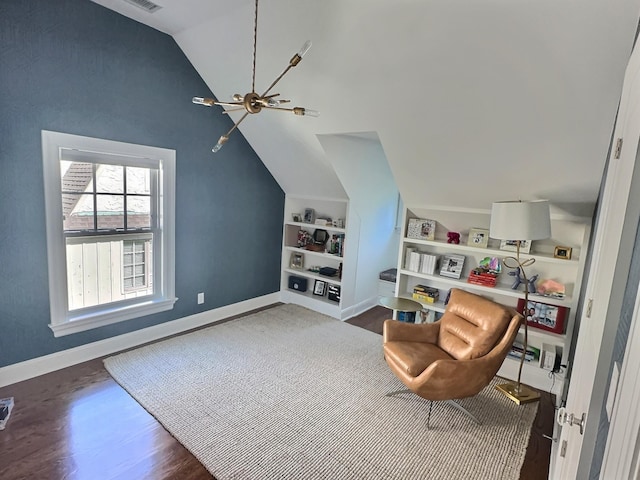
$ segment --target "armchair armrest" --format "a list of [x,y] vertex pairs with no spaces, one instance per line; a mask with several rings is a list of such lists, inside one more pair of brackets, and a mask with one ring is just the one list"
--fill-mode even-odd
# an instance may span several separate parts
[[395,320],[385,320],[383,327],[383,343],[394,341],[405,341],[429,343],[436,343],[439,335],[440,323],[438,322],[426,324],[416,324],[406,323]]

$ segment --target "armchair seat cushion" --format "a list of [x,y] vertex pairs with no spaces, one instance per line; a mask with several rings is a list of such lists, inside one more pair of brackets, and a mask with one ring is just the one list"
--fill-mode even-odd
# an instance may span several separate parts
[[396,364],[403,372],[412,377],[417,377],[430,365],[440,359],[453,360],[451,356],[434,344],[419,342],[397,341],[392,341],[384,344],[384,352],[385,356]]

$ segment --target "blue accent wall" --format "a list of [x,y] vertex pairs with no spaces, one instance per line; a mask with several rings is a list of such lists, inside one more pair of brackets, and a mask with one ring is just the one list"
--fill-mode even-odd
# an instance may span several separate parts
[[[231,121],[217,109],[193,105],[190,97],[213,95],[179,48],[173,38],[86,0],[0,0],[0,283],[0,367],[270,293],[279,291],[282,224],[285,194],[240,133],[235,132],[220,153],[210,153],[218,137],[232,126]],[[176,294],[179,299],[173,310],[55,339],[50,329],[41,140],[42,129],[173,149],[177,151],[176,258]],[[196,305],[197,292],[205,292],[206,304]]]

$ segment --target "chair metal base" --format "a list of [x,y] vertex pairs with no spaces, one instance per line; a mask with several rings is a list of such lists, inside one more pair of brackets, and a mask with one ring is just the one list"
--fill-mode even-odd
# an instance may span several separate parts
[[[482,425],[478,418],[457,402],[453,400],[444,400],[443,402],[455,408],[464,414],[472,420],[478,425]],[[387,393],[385,396],[390,397],[398,394],[409,393],[414,395],[416,394],[409,389],[402,389]],[[430,400],[428,416],[427,421],[427,430],[430,426],[430,420],[433,401]]]

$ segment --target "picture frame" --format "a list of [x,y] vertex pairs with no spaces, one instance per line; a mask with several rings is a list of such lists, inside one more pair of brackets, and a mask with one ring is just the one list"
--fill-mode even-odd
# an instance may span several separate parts
[[320,296],[324,296],[326,290],[327,282],[320,280],[315,280],[313,292],[313,295]]
[[489,236],[489,230],[481,228],[470,228],[469,233],[467,245],[482,248],[487,248],[488,244]]
[[571,247],[560,246],[556,246],[554,252],[554,258],[564,259],[569,260],[571,259],[572,249]]
[[295,269],[303,269],[304,267],[304,254],[297,252],[292,252],[290,258],[290,268]]
[[[517,248],[516,244],[517,240],[501,240],[500,246],[500,250],[508,251],[512,252],[516,252]],[[530,252],[531,244],[531,240],[521,240],[520,247],[520,253],[528,254]]]
[[303,221],[305,223],[314,223],[315,221],[315,213],[314,209],[310,208],[305,208],[304,212]]
[[447,254],[442,256],[441,262],[440,275],[443,276],[456,279],[460,279],[462,274],[465,258],[464,256],[460,255]]
[[[566,307],[548,304],[536,301],[529,300],[527,305],[525,318],[526,316],[527,325],[536,328],[560,334],[564,333],[565,326],[568,315],[569,309]],[[525,299],[519,298],[517,307],[519,312],[525,312]]]
[[415,218],[410,218],[408,223],[407,232],[407,237],[409,238],[427,240],[431,241],[435,240],[436,222],[435,220]]
[[292,213],[292,221],[295,222],[301,223],[303,218],[301,213]]
[[327,287],[327,299],[334,302],[339,303],[340,301],[341,291],[341,287],[330,283]]

